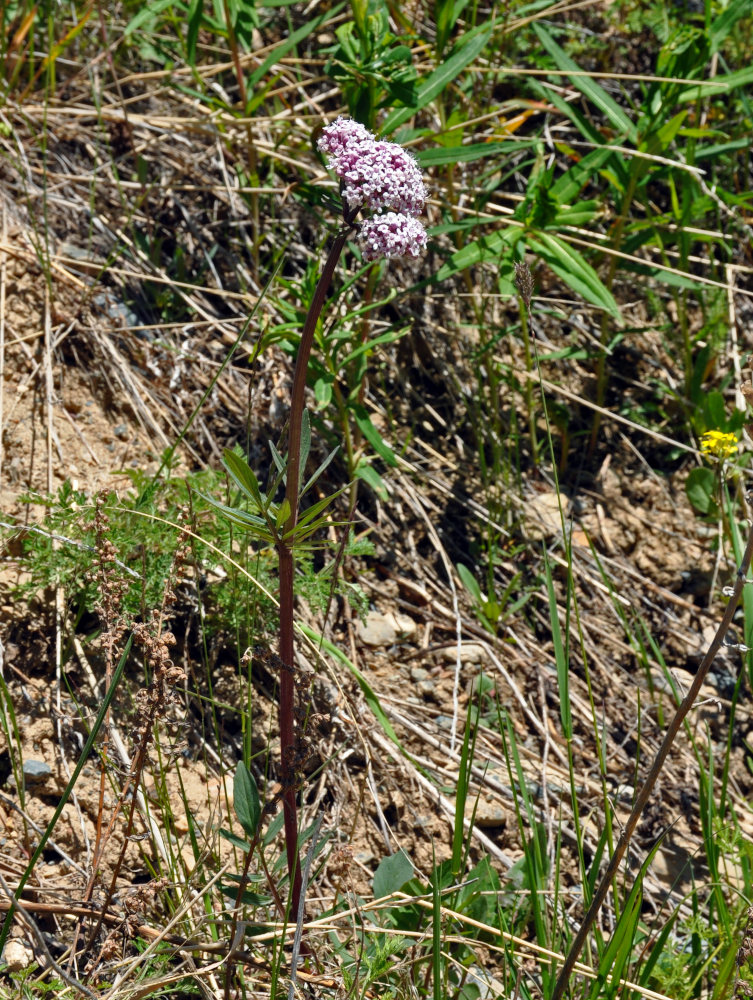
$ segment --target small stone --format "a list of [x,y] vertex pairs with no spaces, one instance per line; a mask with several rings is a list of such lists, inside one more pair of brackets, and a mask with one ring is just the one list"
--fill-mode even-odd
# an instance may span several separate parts
[[118,424],[113,430],[114,435],[120,439],[124,439],[128,437],[128,427],[124,424]]
[[411,618],[405,615],[397,614],[391,611],[383,613],[372,609],[367,615],[365,623],[360,620],[357,627],[358,635],[362,642],[373,647],[393,645],[396,641],[414,638],[418,630],[417,623]]
[[29,759],[24,761],[23,766],[23,772],[26,783],[29,784],[39,783],[45,780],[52,772],[51,768],[46,762]]
[[474,807],[476,808],[474,823],[477,827],[482,828],[502,827],[507,825],[507,814],[501,805],[490,797],[480,797],[476,803],[475,799],[468,799],[466,806],[466,815],[469,820],[472,816]]
[[[478,643],[466,642],[460,644],[459,656],[461,664],[482,663],[485,659],[487,655],[484,646]],[[457,663],[458,655],[458,650],[457,645],[443,647],[439,651],[439,655],[443,661],[453,664]]]
[[3,951],[2,957],[3,961],[7,963],[7,970],[10,972],[19,972],[28,968],[34,960],[34,956],[32,951],[26,944],[19,940],[10,940],[6,945]]
[[440,714],[436,716],[435,721],[436,725],[441,728],[446,729],[452,729],[453,723],[453,719],[448,716]]
[[568,528],[567,517],[568,498],[564,496],[560,497],[556,492],[539,493],[526,502],[524,506],[525,526],[524,530],[527,538],[531,540],[539,540],[556,536],[562,532],[562,519],[560,511],[560,503],[565,513],[565,524]]
[[410,675],[412,680],[418,683],[425,681],[429,678],[429,673],[426,669],[419,666],[413,666],[410,671]]

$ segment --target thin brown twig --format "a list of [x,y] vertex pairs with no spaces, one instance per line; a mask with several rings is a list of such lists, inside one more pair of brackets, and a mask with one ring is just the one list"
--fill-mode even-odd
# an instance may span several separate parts
[[[745,584],[753,553],[753,526],[749,534],[732,593],[719,626],[692,684],[670,723],[663,741],[655,757],[648,774],[636,797],[633,807],[579,930],[568,952],[555,984],[550,1000],[561,1000],[567,987],[574,968],[592,926],[602,906],[619,868],[632,836],[650,797],[673,743],[706,678],[731,624]],[[745,497],[749,506],[753,505],[753,493],[748,492]]]

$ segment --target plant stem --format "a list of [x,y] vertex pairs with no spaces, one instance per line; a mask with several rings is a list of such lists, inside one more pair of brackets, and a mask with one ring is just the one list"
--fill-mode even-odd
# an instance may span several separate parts
[[295,920],[299,910],[302,883],[297,844],[297,815],[294,754],[295,748],[294,715],[295,689],[294,640],[294,540],[292,534],[297,522],[301,470],[300,466],[302,425],[308,365],[317,325],[334,271],[351,229],[352,220],[346,218],[346,227],[337,236],[331,248],[315,290],[304,325],[296,359],[291,398],[286,479],[286,499],[289,505],[289,513],[282,536],[277,545],[279,565],[279,655],[281,662],[279,686],[280,693],[279,712],[280,723],[282,795],[287,859],[290,882],[290,913]]
[[[593,419],[588,451],[589,457],[593,455],[598,438],[607,385],[606,353],[609,331],[609,314],[602,312],[600,336],[600,351],[597,368],[596,387],[596,407]],[[610,246],[614,249],[619,249],[630,209],[640,176],[641,166],[631,168],[627,186],[618,217],[610,241]],[[611,254],[605,286],[611,293],[614,283],[618,260],[616,255]]]
[[[737,575],[734,588],[715,636],[700,666],[688,693],[676,711],[647,776],[637,795],[633,808],[575,939],[569,950],[549,1000],[561,1000],[586,939],[618,870],[632,835],[645,808],[669,752],[677,734],[695,700],[728,631],[743,590],[753,554],[753,530],[751,530]],[[752,497],[749,493],[746,498],[750,506]]]

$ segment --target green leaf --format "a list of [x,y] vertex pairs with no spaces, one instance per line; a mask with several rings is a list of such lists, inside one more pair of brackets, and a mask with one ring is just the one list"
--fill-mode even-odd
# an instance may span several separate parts
[[[240,900],[244,905],[255,907],[265,907],[272,903],[271,897],[247,890],[245,890],[241,893]],[[224,895],[234,901],[238,895],[238,890],[237,886],[221,883],[221,890]]]
[[365,408],[361,404],[353,407],[354,416],[357,424],[362,433],[377,454],[389,465],[393,467],[397,465],[397,461],[393,451],[389,447],[383,440],[379,432],[372,422]]
[[734,25],[743,17],[749,17],[753,11],[751,0],[733,0],[711,24],[708,33],[708,38],[710,45],[711,54],[718,52]]
[[298,520],[295,528],[284,535],[285,539],[295,538],[301,533],[302,529],[308,525],[338,497],[344,492],[347,487],[343,487],[334,493],[318,501],[305,511],[305,512]]
[[522,141],[510,139],[510,140],[486,143],[477,143],[449,148],[441,147],[436,147],[420,151],[415,156],[421,168],[427,169],[452,163],[467,162],[473,162],[484,159],[491,159],[499,155],[506,155],[513,150],[517,153],[522,149],[529,148],[534,144],[534,140],[526,140]]
[[388,896],[400,890],[413,876],[414,869],[410,860],[401,848],[398,852],[382,859],[378,866],[373,879],[373,892],[376,899]]
[[317,646],[324,649],[348,669],[356,680],[367,703],[385,733],[401,751],[405,753],[401,743],[382,707],[377,696],[360,670],[336,645],[321,636],[302,622],[299,629]]
[[311,438],[311,428],[308,410],[304,408],[302,415],[299,473],[298,491],[300,491],[310,450]]
[[350,362],[365,353],[372,350],[375,346],[386,343],[391,343],[401,338],[409,331],[410,327],[406,326],[396,330],[392,330],[377,337],[371,338],[361,344],[339,362],[340,366],[343,367]]
[[291,506],[287,496],[281,503],[276,515],[275,521],[278,531],[282,529],[290,517],[291,513]]
[[155,2],[151,2],[142,7],[140,11],[136,14],[124,29],[123,36],[127,37],[151,22],[155,20],[160,13],[173,5],[174,0],[155,0]]
[[383,501],[387,501],[390,497],[382,478],[374,468],[362,459],[361,459],[355,471],[355,477],[365,482],[377,495]]
[[331,378],[320,378],[316,380],[314,387],[314,393],[317,405],[317,409],[323,409],[331,403],[333,388],[333,383]]
[[476,579],[467,567],[461,563],[456,563],[456,569],[461,580],[466,589],[478,604],[483,604],[484,600],[480,587]]
[[188,10],[187,16],[188,26],[186,42],[186,58],[189,65],[194,67],[196,62],[197,43],[199,32],[203,18],[203,0],[191,0]]
[[339,3],[310,20],[305,21],[302,26],[290,34],[285,34],[282,41],[273,49],[264,61],[247,79],[247,89],[250,94],[255,87],[266,75],[269,70],[284,56],[304,39],[318,30],[325,21],[336,16],[346,4]]
[[593,178],[614,153],[610,148],[605,146],[592,150],[569,168],[552,186],[552,193],[558,202],[563,205],[571,204],[586,184]]
[[257,787],[254,777],[243,761],[239,761],[235,773],[233,791],[233,804],[235,813],[246,834],[253,839],[256,835],[261,815],[261,806]]
[[301,497],[303,497],[306,493],[316,482],[339,452],[340,446],[338,445],[324,460],[312,475],[301,491]]
[[417,86],[415,105],[396,109],[387,115],[381,129],[382,134],[388,135],[438,96],[485,48],[491,31],[491,25],[487,24],[466,34],[454,47],[448,58],[433,72]]
[[707,467],[698,467],[691,470],[687,478],[685,486],[686,493],[690,502],[696,510],[705,515],[709,514],[715,507],[714,495],[715,489],[715,475],[713,470]]
[[269,529],[267,522],[261,517],[236,508],[232,508],[203,493],[196,491],[198,495],[227,519],[234,523],[239,525],[259,538],[273,543],[275,540]]
[[713,80],[703,81],[688,86],[677,95],[677,102],[694,101],[704,98],[711,98],[723,96],[742,86],[747,86],[753,83],[753,65],[724,76],[714,76]]
[[219,828],[219,835],[221,837],[239,849],[247,853],[252,845],[248,841],[223,828]]
[[533,27],[542,44],[552,57],[559,69],[573,74],[570,78],[572,84],[579,90],[607,117],[611,124],[630,139],[633,143],[637,143],[637,129],[632,121],[618,104],[609,96],[605,90],[590,77],[582,75],[582,70],[563,50],[541,24],[534,22]]
[[481,237],[452,254],[449,260],[442,265],[436,274],[435,281],[442,281],[469,267],[488,260],[496,260],[523,238],[523,231],[512,227],[501,232],[495,232]]
[[537,232],[535,236],[528,237],[528,243],[531,250],[539,254],[552,270],[575,291],[588,301],[604,309],[617,319],[622,320],[619,308],[612,294],[601,281],[596,273],[579,252],[559,238],[544,232]]
[[241,492],[249,499],[253,500],[260,510],[264,510],[260,489],[255,475],[246,461],[230,449],[224,449],[222,463],[231,478]]

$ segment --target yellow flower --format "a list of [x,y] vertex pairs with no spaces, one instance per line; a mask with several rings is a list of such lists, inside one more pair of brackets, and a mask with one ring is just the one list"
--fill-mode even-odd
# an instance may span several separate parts
[[701,441],[701,449],[704,454],[709,455],[714,455],[723,459],[730,457],[737,453],[737,436],[733,433],[726,433],[716,430],[704,432]]

